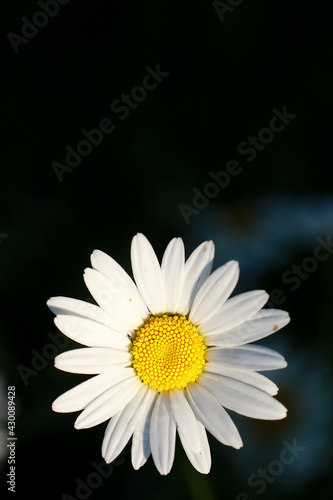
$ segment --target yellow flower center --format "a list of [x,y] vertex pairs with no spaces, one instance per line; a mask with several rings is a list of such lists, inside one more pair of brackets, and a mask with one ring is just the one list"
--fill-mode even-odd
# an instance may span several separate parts
[[190,382],[194,382],[202,372],[205,361],[204,353],[206,348],[201,335],[197,332],[196,327],[183,316],[171,316],[165,315],[161,317],[151,317],[137,332],[131,352],[133,356],[133,366],[142,381],[158,391],[166,391],[176,388],[183,388]]

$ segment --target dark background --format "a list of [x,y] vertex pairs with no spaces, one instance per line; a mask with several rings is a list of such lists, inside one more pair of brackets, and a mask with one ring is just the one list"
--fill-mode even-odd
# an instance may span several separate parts
[[[48,335],[57,331],[45,303],[49,297],[60,295],[89,299],[81,276],[95,247],[109,253],[130,272],[129,245],[138,230],[150,239],[159,257],[172,236],[182,236],[188,255],[203,239],[213,239],[216,245],[215,267],[234,257],[241,262],[241,276],[237,291],[260,287],[275,293],[273,304],[290,312],[293,322],[273,338],[261,343],[276,348],[288,358],[288,369],[270,375],[280,388],[278,398],[290,409],[287,419],[277,422],[256,421],[232,414],[244,440],[244,448],[238,451],[225,447],[211,438],[212,470],[206,477],[193,470],[178,442],[174,466],[169,476],[160,477],[151,460],[139,471],[132,470],[128,445],[110,476],[80,498],[225,499],[331,498],[332,438],[331,432],[332,396],[332,289],[333,259],[327,250],[327,260],[313,263],[313,253],[319,242],[330,238],[333,219],[330,124],[332,111],[331,34],[332,7],[327,3],[245,0],[224,15],[223,21],[211,1],[181,2],[72,1],[58,7],[60,11],[15,51],[8,37],[9,32],[22,36],[23,16],[30,20],[41,8],[36,1],[14,1],[1,7],[2,30],[1,161],[0,279],[1,431],[2,443],[1,480],[4,491],[8,467],[5,454],[7,386],[15,385],[17,414],[16,481],[17,498],[61,498],[64,493],[77,499],[77,477],[85,483],[94,470],[92,462],[101,463],[100,450],[105,424],[85,431],[75,431],[73,414],[56,414],[51,411],[51,401],[86,377],[55,371],[51,357],[64,349],[54,346]],[[95,129],[103,118],[111,118],[116,128],[71,172],[63,173],[61,183],[51,164],[56,161],[65,164],[66,146],[74,148],[84,138],[81,131]],[[141,84],[148,67],[157,68],[170,74],[123,120],[109,108],[114,101]],[[231,178],[229,184],[186,221],[178,207],[182,203],[193,208],[195,192],[203,192],[212,172],[219,173],[231,159],[238,161],[242,173]],[[240,144],[269,125],[274,109],[298,115],[250,161],[237,150]],[[278,468],[280,452],[295,440],[303,449],[291,464]],[[247,480],[261,468],[278,472],[264,483],[264,491]],[[22,377],[22,365],[29,371]],[[65,349],[76,346],[68,341]]]

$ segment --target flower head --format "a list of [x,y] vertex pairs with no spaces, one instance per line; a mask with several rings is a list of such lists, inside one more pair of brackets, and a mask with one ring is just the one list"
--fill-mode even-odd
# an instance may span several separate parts
[[53,410],[59,412],[81,411],[75,423],[76,429],[89,428],[110,419],[106,429],[102,447],[103,456],[107,463],[114,461],[132,436],[132,465],[138,470],[151,455],[160,474],[169,474],[174,458],[176,431],[192,465],[201,473],[209,473],[211,458],[206,429],[222,443],[238,449],[243,445],[238,431],[225,408],[249,417],[272,420],[284,418],[287,414],[284,406],[272,397],[278,392],[277,386],[267,378],[256,372],[286,367],[284,357],[267,347],[247,345],[271,334],[289,323],[289,315],[282,310],[262,309],[268,299],[268,294],[260,290],[245,293],[229,298],[237,283],[239,274],[238,262],[231,261],[211,273],[214,254],[214,242],[205,242],[198,246],[185,262],[183,241],[175,237],[167,246],[160,266],[150,242],[140,233],[133,238],[131,249],[131,260],[135,283],[112,258],[100,251],[94,251],[91,256],[92,268],[85,269],[84,280],[97,305],[65,297],[53,297],[48,302],[49,308],[56,314],[55,323],[62,332],[73,340],[88,347],[65,352],[56,357],[55,366],[63,371],[96,375],[57,398],[53,404]]

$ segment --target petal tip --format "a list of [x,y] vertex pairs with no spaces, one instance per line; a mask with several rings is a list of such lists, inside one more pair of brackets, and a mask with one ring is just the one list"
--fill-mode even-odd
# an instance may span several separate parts
[[230,265],[239,267],[239,262],[237,260],[233,259],[228,262],[229,264]]
[[281,409],[281,410],[278,416],[276,416],[276,420],[281,420],[287,417],[288,413],[288,409],[285,407],[280,403],[282,408]]
[[58,297],[52,297],[50,298],[46,301],[46,303],[47,307],[52,311],[50,312],[54,312],[53,310],[55,306],[56,308],[55,302],[57,298]]
[[288,364],[285,358],[283,357],[282,356],[281,363],[281,369],[285,368],[289,365]]
[[243,447],[243,443],[242,439],[239,434],[237,441],[236,439],[235,442],[230,445],[235,449],[237,449],[237,450],[242,448]]
[[79,415],[79,416],[74,423],[74,428],[78,430],[80,430],[88,427],[85,426],[84,419],[80,419],[81,415]]
[[63,409],[59,401],[61,397],[60,395],[59,397],[54,400],[51,406],[52,411],[59,413],[64,413]]

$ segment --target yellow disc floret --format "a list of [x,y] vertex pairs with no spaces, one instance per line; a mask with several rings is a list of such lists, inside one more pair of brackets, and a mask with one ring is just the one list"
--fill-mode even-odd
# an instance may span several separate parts
[[166,391],[176,388],[183,388],[190,382],[194,382],[202,372],[205,361],[204,355],[206,347],[201,336],[197,331],[196,327],[183,316],[171,316],[165,315],[161,317],[152,317],[137,331],[131,352],[133,359],[133,366],[142,381],[158,391]]

